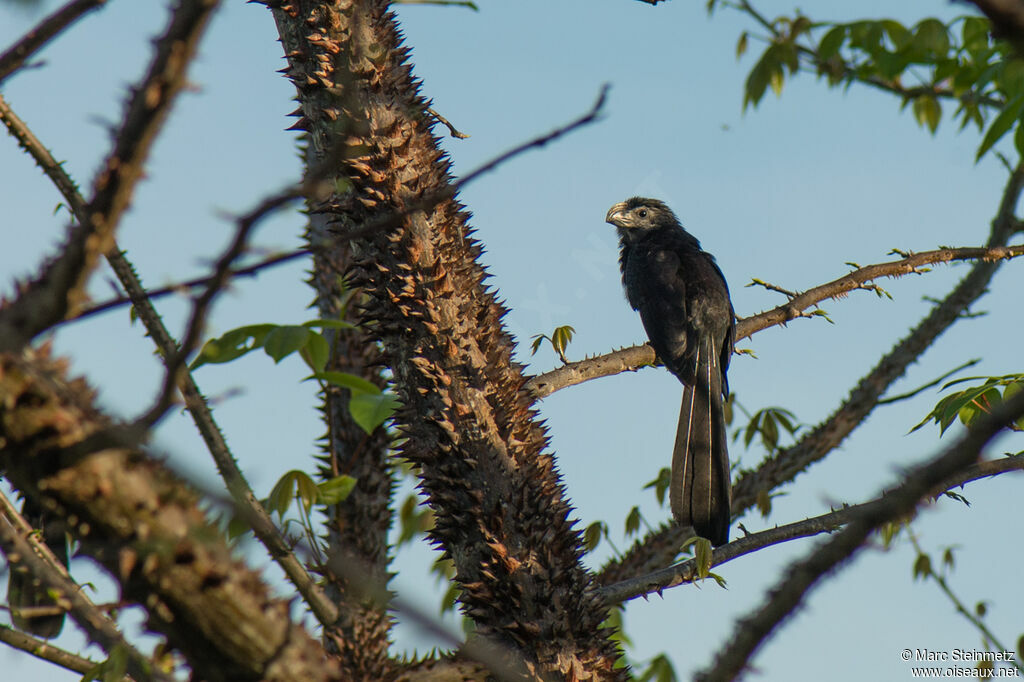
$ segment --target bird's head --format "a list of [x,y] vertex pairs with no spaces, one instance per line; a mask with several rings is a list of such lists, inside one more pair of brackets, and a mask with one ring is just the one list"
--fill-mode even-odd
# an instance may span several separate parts
[[606,215],[606,222],[616,226],[620,234],[624,238],[631,237],[635,238],[654,229],[669,227],[679,227],[679,221],[673,212],[664,202],[654,199],[639,197],[633,197],[624,202],[614,204],[608,211]]

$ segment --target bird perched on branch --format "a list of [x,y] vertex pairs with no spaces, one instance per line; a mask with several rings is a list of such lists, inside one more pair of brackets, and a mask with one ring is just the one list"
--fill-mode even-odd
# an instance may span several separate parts
[[610,207],[605,220],[616,227],[620,241],[620,266],[626,296],[631,307],[638,311],[652,346],[665,366],[685,385],[672,461],[670,501],[674,517],[682,524],[692,526],[697,534],[717,545],[727,543],[730,520],[730,478],[723,401],[728,394],[726,373],[734,345],[735,319],[726,282],[712,255],[702,250],[698,240],[684,229],[668,205],[655,199],[635,197]]

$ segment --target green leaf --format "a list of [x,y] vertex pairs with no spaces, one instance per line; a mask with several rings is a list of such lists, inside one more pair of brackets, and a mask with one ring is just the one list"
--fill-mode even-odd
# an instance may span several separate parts
[[819,43],[817,52],[821,59],[827,60],[837,55],[841,47],[847,36],[847,29],[845,25],[837,25],[832,28],[824,35]]
[[371,382],[363,378],[353,374],[335,371],[313,373],[312,378],[324,381],[330,384],[349,389],[354,393],[377,394],[382,392],[380,388]]
[[595,521],[588,526],[584,533],[584,547],[585,551],[590,552],[598,546],[602,536],[603,526],[603,522],[599,521]]
[[193,370],[205,364],[216,364],[228,362],[258,348],[262,347],[268,334],[278,326],[273,324],[258,324],[237,328],[228,332],[217,338],[208,340],[204,345],[189,368]]
[[663,506],[666,492],[670,483],[671,475],[669,468],[663,467],[656,478],[644,485],[644,490],[654,488],[659,505]]
[[743,107],[744,111],[749,104],[757,105],[763,97],[766,90],[773,79],[779,81],[783,78],[782,65],[780,58],[780,54],[776,45],[772,45],[767,48],[758,62],[752,69],[746,81]]
[[300,325],[285,325],[276,327],[268,333],[264,341],[264,351],[277,363],[292,353],[302,349],[309,341],[311,335],[316,334],[305,327]]
[[531,355],[535,355],[538,351],[543,342],[544,339],[549,338],[543,334],[538,334],[532,337],[531,351]]
[[931,133],[935,134],[941,118],[941,105],[936,97],[929,94],[916,97],[913,101],[913,113],[918,124],[929,129]]
[[910,30],[897,21],[889,19],[885,19],[880,22],[897,52],[903,50],[911,41],[913,36]]
[[[1018,393],[1024,391],[1024,381],[1019,381],[1008,384],[1004,390],[1002,398],[1005,402]],[[1019,429],[1024,430],[1024,415],[1015,422],[1015,426]]]
[[301,488],[309,495],[309,489],[316,490],[315,484],[306,472],[298,470],[292,470],[285,473],[273,487],[266,500],[266,506],[269,511],[277,513],[282,518],[295,498],[297,489]]
[[302,503],[306,514],[310,511],[313,505],[317,503],[319,499],[319,488],[310,476],[301,471],[302,475],[297,475],[295,479],[296,495]]
[[926,578],[932,575],[931,559],[929,555],[922,553],[917,556],[917,557],[914,563],[913,570],[913,577],[916,581],[919,578]]
[[654,657],[638,679],[638,682],[677,682],[677,677],[671,662],[665,654],[659,654]]
[[965,17],[962,24],[962,41],[963,47],[972,53],[976,53],[981,50],[988,47],[990,26],[989,20],[979,17]]
[[741,33],[741,34],[736,46],[736,56],[738,60],[746,51],[748,46],[748,33],[745,31]]
[[457,600],[461,593],[461,592],[456,583],[451,583],[442,598],[440,606],[440,613],[443,614],[449,611],[454,611],[457,604]]
[[563,355],[568,345],[572,340],[575,330],[571,325],[563,325],[555,328],[551,337],[552,346],[559,355]]
[[638,532],[639,530],[641,518],[638,506],[633,506],[627,516],[625,522],[625,535],[628,537]]
[[694,548],[694,554],[696,561],[696,571],[698,579],[703,579],[708,577],[712,564],[712,548],[709,540],[705,538],[697,538]]
[[946,26],[936,18],[927,18],[918,23],[915,28],[913,41],[914,47],[937,56],[945,56],[949,49],[949,36]]
[[947,547],[944,552],[942,562],[943,566],[953,570],[955,563],[953,551],[953,547]]
[[376,394],[366,393],[353,393],[349,403],[349,411],[354,420],[365,432],[369,434],[391,417],[401,404],[392,393],[380,392]]
[[306,345],[298,350],[300,355],[310,368],[315,372],[322,372],[326,366],[330,353],[329,345],[326,339],[320,333],[309,331]]
[[1002,111],[993,122],[986,133],[976,155],[976,162],[980,160],[988,150],[992,148],[1010,129],[1019,119],[1024,107],[1024,94],[1020,94],[1007,103]]
[[317,319],[304,322],[302,326],[313,329],[343,329],[347,330],[352,329],[357,329],[359,326],[346,321],[338,319]]
[[229,519],[226,529],[226,534],[229,541],[233,541],[236,540],[246,533],[252,530],[251,525],[240,515],[234,515]]
[[317,484],[319,494],[318,503],[326,505],[335,505],[345,500],[351,493],[357,484],[357,479],[351,476],[345,475],[341,475]]
[[1001,90],[1007,95],[1008,99],[1018,95],[1024,94],[1024,61],[1017,59],[1011,59],[1002,63],[1002,67],[997,74],[997,81]]

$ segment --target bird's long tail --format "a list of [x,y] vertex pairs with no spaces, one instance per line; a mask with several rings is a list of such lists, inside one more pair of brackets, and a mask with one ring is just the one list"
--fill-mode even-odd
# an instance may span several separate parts
[[670,501],[673,514],[682,525],[691,525],[699,536],[707,538],[716,546],[727,543],[730,521],[730,477],[722,394],[722,379],[718,356],[709,338],[702,341],[697,351],[695,380],[692,385],[685,384],[673,455],[670,491]]

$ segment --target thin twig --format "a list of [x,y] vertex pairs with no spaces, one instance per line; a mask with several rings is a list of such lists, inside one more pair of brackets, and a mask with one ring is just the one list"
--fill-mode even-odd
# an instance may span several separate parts
[[900,394],[880,399],[877,404],[884,405],[893,403],[912,398],[924,391],[937,385],[956,373],[980,363],[980,359],[972,359],[945,373],[933,380],[910,391]]
[[447,119],[431,107],[426,107],[426,111],[446,127],[447,127],[451,136],[457,139],[466,139],[470,137],[470,135],[461,132]]
[[1008,424],[1024,415],[1024,393],[1020,393],[974,422],[966,434],[932,460],[909,471],[898,486],[880,499],[864,507],[848,525],[827,542],[817,547],[804,559],[793,564],[784,573],[785,577],[769,591],[767,601],[737,622],[729,642],[719,650],[711,667],[696,676],[701,682],[733,681],[746,670],[749,660],[777,628],[799,605],[811,589],[828,573],[836,569],[861,548],[870,534],[885,524],[912,513],[933,488],[972,464],[988,441]]
[[[927,572],[924,577],[934,579],[941,590],[954,606],[955,610],[977,629],[986,641],[1000,651],[1010,651],[987,626],[983,621],[972,613],[952,590],[942,573],[934,571],[929,561]],[[919,556],[927,556],[920,543],[915,532],[908,525],[908,537]],[[1024,666],[1013,658],[1006,662],[1024,674]],[[915,565],[915,578],[918,573]]]
[[206,318],[213,301],[226,285],[231,275],[231,265],[244,253],[250,234],[257,224],[271,213],[292,201],[302,197],[302,187],[292,186],[265,199],[252,210],[238,219],[234,238],[216,264],[213,273],[208,279],[205,290],[193,303],[192,312],[179,348],[166,358],[165,380],[155,405],[136,421],[136,425],[148,430],[162,417],[171,406],[174,392],[184,379],[182,372],[186,365],[187,358],[197,347],[204,329]]
[[86,298],[85,285],[99,257],[111,248],[115,230],[129,202],[153,143],[167,118],[171,106],[185,85],[187,68],[213,11],[218,4],[218,0],[180,0],[166,32],[156,43],[155,54],[146,75],[132,91],[123,121],[115,136],[114,144],[95,180],[93,197],[83,209],[84,217],[70,232],[58,256],[41,269],[41,274],[27,284],[15,300],[0,310],[0,349],[8,351],[20,349],[37,335],[82,306]]
[[[776,544],[835,530],[848,523],[873,505],[877,504],[885,497],[853,506],[844,507],[822,515],[744,536],[714,550],[711,565],[718,566],[740,557]],[[697,577],[697,564],[694,558],[675,565],[600,588],[598,592],[603,601],[611,606],[628,600],[694,581]],[[1007,472],[1024,470],[1024,453],[1012,456],[981,462],[942,482],[928,494],[936,498],[944,492],[982,478],[990,478]]]
[[[63,668],[83,675],[96,668],[98,664],[93,661],[52,645],[48,642],[7,626],[0,625],[0,641],[15,649],[23,651],[42,660],[52,663]],[[131,678],[125,677],[123,682],[131,682]]]
[[91,10],[105,4],[108,0],[74,0],[44,19],[22,37],[23,38],[0,56],[0,84],[10,76],[23,67],[27,60],[58,35]]
[[601,89],[596,100],[590,110],[576,119],[545,134],[527,141],[510,149],[478,167],[458,180],[449,184],[442,189],[422,197],[408,204],[399,210],[389,211],[350,230],[335,230],[336,234],[341,238],[353,240],[361,239],[371,234],[398,226],[408,216],[418,211],[426,211],[455,196],[460,189],[512,159],[528,151],[542,147],[573,131],[597,121],[602,113],[610,86],[605,84]]
[[[269,268],[309,256],[311,252],[307,249],[296,249],[265,258],[248,266],[233,269],[228,273],[229,280],[244,276],[253,276]],[[204,276],[152,289],[146,290],[146,295],[151,301],[174,294],[185,294],[191,289],[208,285],[211,280],[211,276]],[[134,303],[129,296],[118,296],[90,306],[76,315],[67,318],[59,324],[78,321]]]

